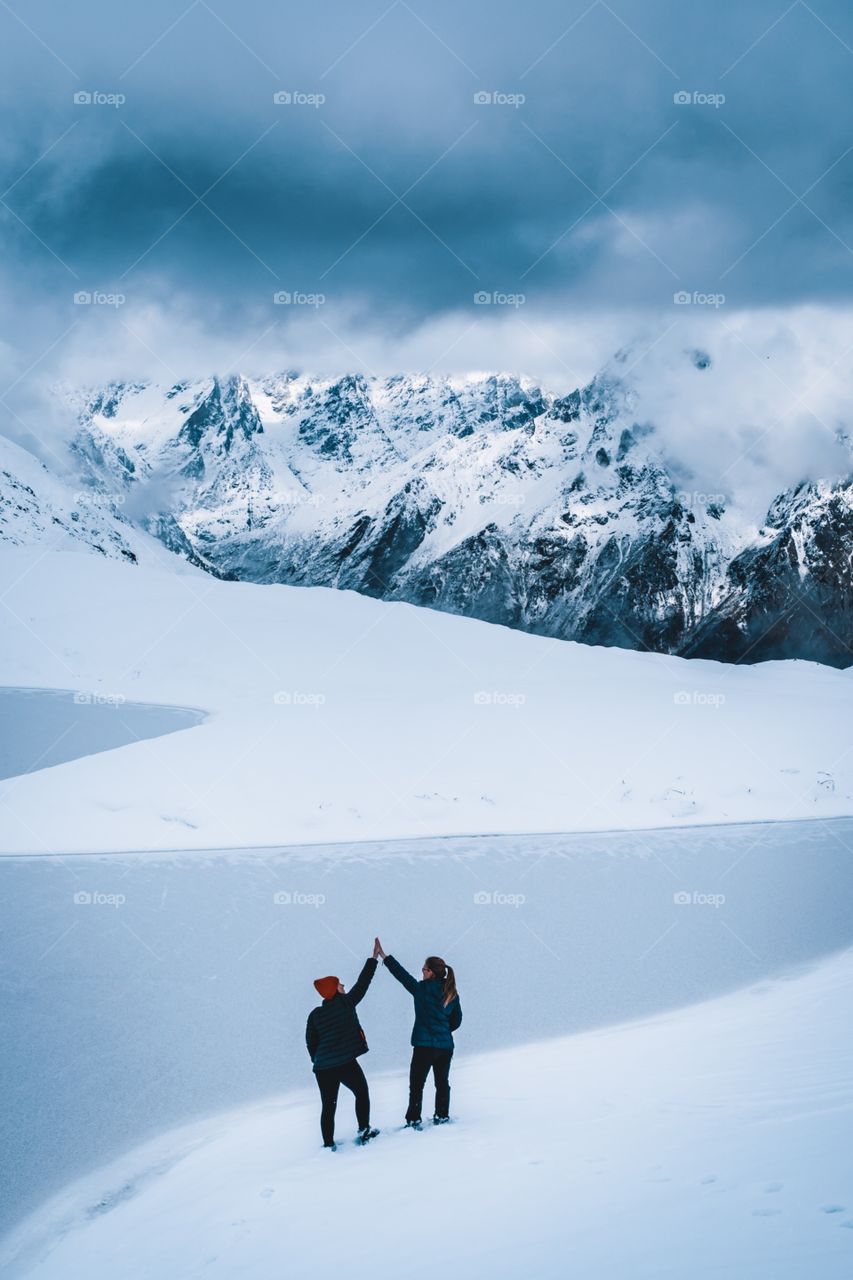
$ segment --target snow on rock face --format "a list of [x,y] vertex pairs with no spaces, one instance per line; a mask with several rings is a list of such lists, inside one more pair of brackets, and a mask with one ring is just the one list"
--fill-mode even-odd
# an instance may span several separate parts
[[[853,485],[804,484],[776,498],[760,533],[716,495],[684,492],[683,481],[658,450],[655,428],[643,418],[634,390],[610,373],[561,398],[508,373],[464,380],[415,376],[316,378],[287,373],[258,380],[235,376],[174,384],[114,383],[94,392],[65,391],[81,420],[73,450],[86,503],[70,492],[59,502],[57,484],[38,466],[32,484],[7,470],[0,536],[17,543],[42,540],[49,525],[108,555],[125,554],[132,522],[198,567],[225,579],[345,588],[388,600],[401,600],[563,639],[728,660],[800,657],[849,666],[853,628]],[[17,468],[35,464],[16,450]]]
[[564,397],[550,395],[528,380],[504,374],[468,380],[416,377],[315,379],[285,374],[256,381],[238,377],[161,388],[136,384],[93,394],[83,409],[76,453],[89,483],[136,490],[133,506],[147,529],[219,576],[244,580],[344,587],[387,599],[400,599],[560,638],[676,652],[726,594],[726,568],[745,542],[744,522],[718,504],[684,493],[656,450],[654,429],[639,418],[634,395],[618,378],[607,375]]
[[142,539],[136,529],[120,517],[120,510],[123,494],[112,494],[91,487],[74,490],[55,479],[33,456],[10,441],[0,437],[0,540],[16,546],[85,549],[110,558],[118,558],[136,564]]
[[816,484],[802,486],[775,499],[760,538],[734,559],[728,570],[727,592],[717,611],[700,626],[685,652],[690,656],[711,656],[722,649],[738,648],[742,652],[756,651],[759,658],[769,651],[778,658],[794,658],[812,654],[839,667],[850,666],[853,629],[853,484]]

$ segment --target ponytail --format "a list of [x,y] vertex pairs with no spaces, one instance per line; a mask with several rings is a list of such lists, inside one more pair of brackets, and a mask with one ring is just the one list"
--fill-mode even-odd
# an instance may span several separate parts
[[439,956],[429,956],[426,961],[426,966],[433,975],[435,979],[443,984],[444,1005],[446,1006],[458,995],[457,991],[454,972],[451,966],[447,965]]
[[444,1003],[446,1007],[458,995],[457,991],[454,972],[451,966],[447,965],[446,968],[447,971],[444,983]]

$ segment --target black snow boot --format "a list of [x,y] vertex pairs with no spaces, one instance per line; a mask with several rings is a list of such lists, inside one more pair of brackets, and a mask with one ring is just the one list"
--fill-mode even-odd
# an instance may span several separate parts
[[441,1125],[450,1123],[449,1117],[445,1116],[434,1116],[433,1121],[433,1125]]
[[360,1145],[364,1145],[379,1134],[379,1130],[368,1126],[358,1131],[357,1141]]

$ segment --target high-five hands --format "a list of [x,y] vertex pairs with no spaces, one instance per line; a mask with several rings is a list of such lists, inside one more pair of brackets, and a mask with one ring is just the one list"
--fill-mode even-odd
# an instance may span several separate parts
[[373,955],[374,959],[380,958],[385,959],[386,954],[381,945],[380,939],[376,937],[374,942]]

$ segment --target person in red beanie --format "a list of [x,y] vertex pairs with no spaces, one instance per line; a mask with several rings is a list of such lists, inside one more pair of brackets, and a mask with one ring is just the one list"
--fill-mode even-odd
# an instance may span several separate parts
[[356,1013],[356,1007],[366,994],[377,968],[377,953],[374,947],[374,956],[367,960],[350,993],[336,975],[316,979],[313,984],[324,1002],[309,1014],[306,1029],[306,1042],[321,1096],[321,1130],[324,1147],[333,1151],[337,1148],[334,1139],[335,1116],[340,1085],[344,1084],[354,1095],[359,1144],[363,1144],[378,1135],[378,1131],[370,1127],[370,1102],[368,1084],[357,1058],[368,1051],[367,1042]]

